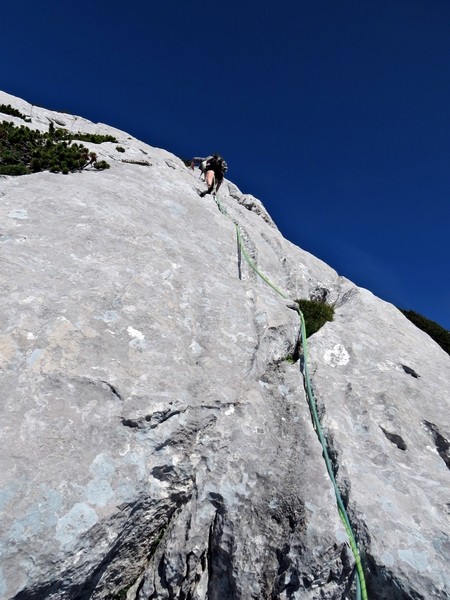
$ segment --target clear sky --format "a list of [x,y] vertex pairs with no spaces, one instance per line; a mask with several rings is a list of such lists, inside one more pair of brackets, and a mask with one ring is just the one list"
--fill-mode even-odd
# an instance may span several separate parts
[[62,110],[116,126],[152,145],[162,147],[183,157],[220,152],[229,164],[228,176],[244,192],[260,197],[285,237],[327,262],[341,274],[401,308],[412,309],[450,329],[449,225],[450,217],[450,0],[229,0],[218,2],[191,2],[184,0],[133,0],[123,1],[1,0],[0,89],[47,108]]

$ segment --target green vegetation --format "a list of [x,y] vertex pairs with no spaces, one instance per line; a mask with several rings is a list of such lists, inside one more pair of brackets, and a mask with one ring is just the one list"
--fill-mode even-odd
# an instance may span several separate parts
[[49,127],[48,137],[53,140],[60,141],[72,141],[74,140],[99,144],[105,142],[110,142],[117,143],[117,139],[110,135],[105,135],[84,133],[80,132],[75,133],[71,133],[67,130],[63,128],[56,129],[53,122],[50,122]]
[[297,354],[290,354],[286,356],[281,360],[289,364],[294,364],[297,362],[298,358]]
[[123,147],[119,146],[117,146],[116,148],[116,152],[117,151],[121,153],[124,153],[125,151],[125,149]]
[[285,357],[284,360],[285,361],[289,364],[295,364],[296,360],[297,360],[295,356],[291,354]]
[[309,337],[319,330],[327,321],[332,321],[334,316],[334,307],[327,304],[321,301],[300,299],[296,301],[304,317],[306,329],[306,336]]
[[445,329],[437,323],[428,319],[422,315],[411,310],[399,309],[410,321],[420,329],[429,335],[446,353],[450,355],[450,331]]
[[94,143],[99,144],[104,142],[108,142],[117,143],[117,139],[112,136],[108,135],[93,134],[83,133],[71,133],[64,137],[69,140],[75,140]]
[[95,157],[94,168],[98,170],[102,170],[109,169],[110,167],[109,162],[108,164],[105,160],[99,161],[96,158],[96,157],[95,153],[90,153],[93,154]]
[[2,104],[0,106],[0,112],[4,114],[7,114],[13,116],[18,117],[24,120],[27,120],[27,117],[21,113],[20,112],[20,111],[14,108],[9,104],[8,105]]
[[28,174],[30,172],[25,165],[21,164],[17,164],[5,165],[0,164],[0,175],[5,175],[16,176]]
[[55,173],[60,172],[64,174],[82,170],[90,166],[98,170],[109,169],[109,164],[105,161],[98,161],[96,153],[80,144],[72,143],[72,140],[81,138],[85,141],[100,140],[93,143],[100,143],[111,136],[100,136],[88,134],[69,134],[64,130],[57,130],[50,123],[49,132],[45,133],[23,126],[17,127],[10,123],[3,121],[0,125],[0,174],[7,175],[21,175],[48,170]]

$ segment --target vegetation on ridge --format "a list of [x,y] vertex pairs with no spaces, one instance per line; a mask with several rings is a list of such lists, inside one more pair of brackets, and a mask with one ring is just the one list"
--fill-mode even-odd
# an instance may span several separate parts
[[99,144],[105,142],[110,142],[117,143],[118,141],[114,136],[108,135],[85,133],[78,132],[74,133],[71,133],[67,130],[63,128],[55,128],[54,123],[50,122],[48,135],[51,139],[59,141],[72,141],[74,140],[88,142]]
[[11,123],[4,121],[0,125],[0,174],[7,175],[21,175],[48,170],[55,173],[60,172],[64,174],[82,170],[90,166],[98,170],[108,169],[110,165],[104,160],[98,162],[96,153],[80,144],[72,143],[73,140],[79,140],[100,143],[104,141],[117,141],[111,136],[102,136],[94,134],[70,134],[64,129],[56,130],[52,122],[47,133],[33,130],[23,125],[17,127]]
[[18,110],[14,108],[9,104],[8,105],[2,104],[0,106],[0,112],[4,114],[9,114],[7,115],[18,117],[26,121],[28,120],[26,116],[24,115]]

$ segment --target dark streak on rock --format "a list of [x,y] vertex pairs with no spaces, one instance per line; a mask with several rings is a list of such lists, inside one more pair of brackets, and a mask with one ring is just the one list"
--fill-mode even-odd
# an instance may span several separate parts
[[391,433],[386,430],[381,426],[380,427],[387,439],[398,447],[400,450],[405,451],[407,450],[407,446],[403,439],[400,435],[392,433]]
[[411,368],[403,364],[401,365],[405,373],[409,374],[410,375],[415,378],[419,378],[420,376]]
[[208,558],[208,593],[207,597],[211,600],[231,600],[237,597],[236,583],[233,574],[232,556],[233,554],[233,540],[227,538],[224,534],[224,524],[226,521],[226,512],[224,507],[223,500],[219,494],[214,494],[215,497],[213,503],[216,508],[216,512],[214,520],[209,529],[208,546],[207,554]]
[[437,452],[444,462],[450,471],[450,443],[439,431],[438,427],[434,424],[425,420],[423,422],[424,426],[432,433]]
[[111,391],[119,400],[124,401],[124,399],[122,395],[118,392],[117,388],[108,382],[103,380],[101,380],[102,382],[103,383],[108,386]]
[[158,466],[153,468],[151,472],[152,476],[157,479],[163,481],[172,480],[174,475],[175,471],[174,467],[169,465]]
[[145,421],[150,422],[150,429],[154,429],[159,425],[163,423],[174,416],[181,414],[181,413],[185,411],[178,410],[158,411],[152,414],[145,417]]
[[156,411],[155,413],[134,419],[126,418],[121,419],[122,424],[127,427],[139,429],[155,429],[159,425],[163,423],[172,417],[180,414],[185,411],[175,410],[169,410],[165,411]]
[[140,427],[138,421],[135,421],[131,419],[126,419],[122,418],[121,421],[124,426],[132,428],[138,428]]
[[203,405],[196,407],[187,406],[181,410],[180,409],[161,411],[157,411],[151,414],[133,419],[129,418],[122,418],[121,421],[124,426],[137,429],[154,429],[174,416],[182,414],[189,410],[199,410],[203,409],[212,410],[219,410],[224,407],[227,408],[234,403],[228,403],[224,405],[219,404],[215,405]]

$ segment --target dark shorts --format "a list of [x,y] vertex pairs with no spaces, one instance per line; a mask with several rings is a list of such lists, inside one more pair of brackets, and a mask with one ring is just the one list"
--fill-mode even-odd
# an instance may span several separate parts
[[206,170],[206,174],[209,171],[213,171],[216,181],[222,181],[224,177],[224,175],[221,169],[207,168]]

